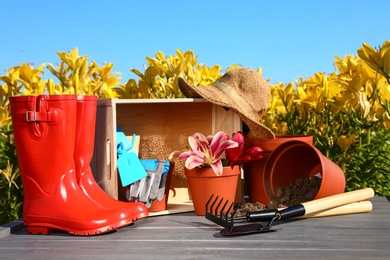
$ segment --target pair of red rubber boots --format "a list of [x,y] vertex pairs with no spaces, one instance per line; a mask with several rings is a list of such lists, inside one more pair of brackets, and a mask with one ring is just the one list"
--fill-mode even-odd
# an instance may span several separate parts
[[148,210],[143,203],[129,202],[123,202],[116,200],[104,192],[98,185],[93,176],[90,165],[94,149],[97,102],[97,96],[63,95],[18,96],[10,98],[12,122],[18,161],[24,191],[23,210],[23,219],[27,232],[34,234],[49,234],[56,229],[65,231],[75,235],[93,235],[105,233],[130,224],[136,220],[148,216]]

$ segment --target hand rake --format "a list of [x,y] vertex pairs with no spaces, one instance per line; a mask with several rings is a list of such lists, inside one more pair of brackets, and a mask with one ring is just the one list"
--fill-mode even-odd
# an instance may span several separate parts
[[[302,218],[328,216],[345,214],[360,213],[372,211],[372,204],[368,201],[363,201],[374,197],[374,191],[370,188],[363,189],[352,191],[302,203],[294,206],[283,209],[278,209],[250,212],[243,216],[236,216],[236,212],[241,204],[233,202],[229,204],[229,200],[219,199],[218,195],[213,201],[214,194],[211,196],[206,205],[206,218],[219,225],[225,228],[220,231],[220,235],[229,236],[242,235],[256,233],[268,232],[278,230],[271,225],[276,221],[300,217]],[[268,222],[265,226],[259,223],[241,224],[243,222]]]

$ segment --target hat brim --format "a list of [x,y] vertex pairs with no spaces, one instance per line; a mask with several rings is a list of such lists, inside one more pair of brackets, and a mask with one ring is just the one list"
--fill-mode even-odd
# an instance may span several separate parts
[[178,83],[179,83],[179,87],[183,94],[188,98],[197,98],[201,97],[205,99],[214,104],[224,107],[232,109],[237,113],[243,122],[247,125],[249,129],[248,138],[265,139],[274,139],[275,135],[269,128],[263,125],[259,122],[254,121],[253,119],[246,116],[244,111],[240,107],[230,96],[218,88],[212,85],[208,86],[196,87],[190,84],[183,78],[179,78]]

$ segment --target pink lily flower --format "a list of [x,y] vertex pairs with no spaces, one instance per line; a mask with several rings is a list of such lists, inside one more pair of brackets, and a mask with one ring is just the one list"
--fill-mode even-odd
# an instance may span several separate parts
[[235,148],[229,149],[225,151],[226,157],[229,161],[228,165],[230,166],[234,165],[238,165],[251,161],[260,159],[264,156],[261,155],[262,149],[258,147],[253,147],[246,149],[244,143],[244,135],[241,131],[237,131],[232,137],[232,140],[238,143],[238,146]]
[[212,136],[208,136],[207,139],[202,133],[196,133],[188,138],[191,150],[184,152],[180,153],[179,158],[181,160],[186,159],[185,168],[192,169],[196,167],[206,165],[210,165],[214,171],[217,176],[221,175],[223,171],[222,156],[225,150],[233,148],[238,147],[238,143],[232,140],[229,140],[229,136],[225,132],[221,131]]

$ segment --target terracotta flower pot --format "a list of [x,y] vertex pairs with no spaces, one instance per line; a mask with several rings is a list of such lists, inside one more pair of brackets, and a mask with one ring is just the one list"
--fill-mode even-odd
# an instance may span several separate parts
[[235,166],[233,167],[224,167],[223,172],[221,176],[217,176],[211,168],[199,168],[189,169],[185,168],[185,174],[187,178],[189,189],[193,203],[195,212],[198,215],[204,216],[206,212],[206,204],[212,194],[219,197],[234,203],[236,194],[237,186],[239,179],[241,170],[239,166]]
[[267,194],[264,184],[264,171],[267,160],[273,151],[280,145],[286,142],[294,140],[299,140],[308,144],[311,145],[313,144],[313,137],[305,135],[280,135],[273,139],[245,139],[245,147],[248,148],[256,146],[261,148],[263,150],[262,154],[263,158],[259,160],[248,162],[243,165],[244,173],[244,178],[250,202],[254,203],[259,202],[267,205],[270,199]]
[[285,187],[294,182],[299,178],[312,177],[318,174],[321,176],[321,184],[314,199],[318,199],[324,197],[341,193],[344,193],[346,182],[344,173],[340,167],[322,154],[318,149],[313,146],[301,141],[290,141],[284,143],[277,147],[269,157],[265,166],[265,179],[264,177],[265,188],[269,196],[274,195],[278,187]]

